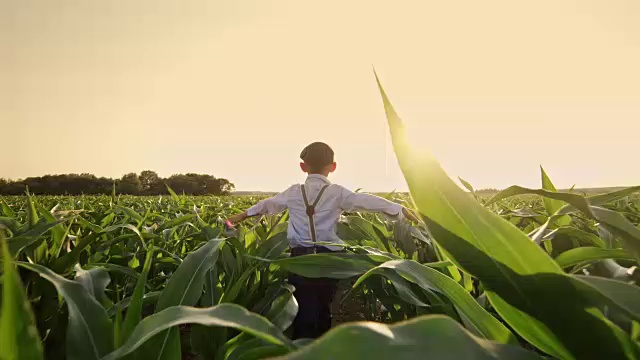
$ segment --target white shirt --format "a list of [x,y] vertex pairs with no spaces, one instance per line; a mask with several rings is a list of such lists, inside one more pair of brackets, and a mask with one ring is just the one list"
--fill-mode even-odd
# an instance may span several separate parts
[[[385,213],[389,216],[399,219],[403,216],[402,212],[403,206],[373,195],[353,192],[339,185],[331,183],[327,177],[317,174],[309,174],[304,184],[309,204],[313,204],[319,192],[324,185],[328,185],[319,202],[315,208],[314,221],[316,229],[316,238],[318,242],[328,242],[343,244],[342,240],[336,235],[336,226],[343,211],[350,212],[357,211]],[[247,214],[251,216],[260,215],[273,215],[288,209],[289,213],[288,237],[291,247],[309,247],[313,245],[306,209],[299,184],[295,184],[273,197],[261,201],[247,210]],[[332,250],[338,250],[342,247],[326,246]]]

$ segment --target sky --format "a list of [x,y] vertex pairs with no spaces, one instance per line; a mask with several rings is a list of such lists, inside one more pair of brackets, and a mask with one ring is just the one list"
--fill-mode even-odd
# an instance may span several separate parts
[[325,141],[335,149],[338,168],[331,179],[346,186],[371,191],[403,190],[407,188],[396,161],[372,68],[376,69],[386,91],[413,137],[429,148],[452,178],[462,177],[477,188],[503,188],[510,185],[540,187],[539,165],[543,166],[557,187],[595,187],[640,184],[640,95],[640,2],[633,0],[448,1],[308,0],[172,0],[0,0],[0,177],[15,179],[57,173],[90,173],[111,178],[151,168],[163,176],[188,172],[205,173],[231,180],[238,190],[280,190],[305,179],[298,166],[300,150],[311,141]]

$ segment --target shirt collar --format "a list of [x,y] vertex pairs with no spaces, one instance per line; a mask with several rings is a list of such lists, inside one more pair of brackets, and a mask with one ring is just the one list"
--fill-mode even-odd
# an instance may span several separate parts
[[326,177],[320,174],[309,174],[306,181],[317,179],[327,184],[331,184],[331,181]]

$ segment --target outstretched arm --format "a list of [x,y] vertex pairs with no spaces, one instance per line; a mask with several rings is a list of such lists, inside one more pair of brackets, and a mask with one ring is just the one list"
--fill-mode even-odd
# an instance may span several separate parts
[[286,209],[286,204],[288,189],[270,198],[264,199],[248,209],[248,210],[242,213],[234,215],[228,218],[228,220],[235,224],[236,223],[243,221],[249,217],[260,215],[270,215],[279,213]]
[[340,206],[341,209],[348,212],[355,211],[375,212],[384,213],[390,216],[401,218],[404,217],[413,222],[419,222],[418,218],[409,210],[401,205],[392,202],[380,197],[374,195],[361,193],[355,193],[347,189],[343,188]]

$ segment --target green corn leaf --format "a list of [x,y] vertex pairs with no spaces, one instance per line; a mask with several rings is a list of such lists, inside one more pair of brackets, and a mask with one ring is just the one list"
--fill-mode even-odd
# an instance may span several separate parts
[[100,227],[104,227],[103,228],[108,226],[112,223],[116,216],[117,215],[113,212],[110,212],[100,220]]
[[[121,310],[120,311],[128,309],[128,308],[132,301],[132,297],[128,297],[115,304],[112,308],[108,310],[109,317],[114,316],[117,310]],[[148,305],[155,304],[157,301],[162,291],[153,291],[145,293],[142,299],[142,306]]]
[[[56,239],[53,239],[49,252],[49,259],[48,263],[51,263],[60,256],[60,253],[65,245],[65,241],[73,224],[71,221],[65,228],[66,230],[63,231],[62,236]],[[63,225],[58,225],[61,226]]]
[[[550,355],[560,358],[621,358],[638,355],[638,347],[619,329],[607,321],[601,313],[592,310],[594,300],[576,288],[575,279],[564,274],[560,266],[522,232],[510,223],[472,199],[450,179],[431,154],[410,143],[404,126],[378,82],[386,113],[396,154],[412,196],[432,236],[451,257],[452,261],[466,272],[480,280],[494,308],[515,331],[528,341]],[[544,190],[533,191],[558,200],[571,199],[586,211],[591,212],[587,199],[573,194],[549,192]]]
[[29,263],[17,262],[18,265],[36,273],[53,284],[58,292],[66,301],[69,313],[69,318],[66,336],[67,360],[84,360],[99,359],[113,350],[113,329],[105,309],[80,283],[66,279],[43,266]]
[[[33,261],[37,263],[45,263],[48,249],[48,244],[46,243],[46,239],[42,239],[42,241],[29,246],[27,249],[27,253],[29,257]],[[36,203],[27,188],[27,223],[30,230],[34,228],[39,223],[39,219],[38,213],[36,209]]]
[[[551,199],[552,198],[543,197],[543,202],[548,216],[552,216],[564,205],[562,201]],[[552,192],[557,192],[556,188],[546,173],[544,169],[540,166],[542,181],[542,189]],[[560,226],[564,226],[568,225],[571,221],[571,219],[567,214],[555,220],[555,223]]]
[[[215,358],[221,343],[226,342],[226,329],[193,324],[191,329],[190,342],[192,350],[204,359],[211,359]],[[218,289],[218,274],[215,266],[207,272],[205,279],[205,291],[200,300],[200,307],[211,307],[217,304],[220,296]]]
[[475,330],[486,338],[492,340],[502,343],[517,343],[515,336],[503,325],[495,318],[483,309],[469,294],[464,288],[455,281],[438,271],[410,260],[393,260],[380,265],[359,278],[355,284],[354,287],[360,284],[371,275],[376,273],[380,274],[382,269],[390,269],[396,272],[407,280],[416,284],[425,290],[438,292],[446,296],[456,307],[461,312],[469,319]]
[[113,327],[114,325],[114,336],[113,334],[114,342],[114,348],[118,349],[117,348],[121,345],[117,340],[121,338],[122,324],[122,311],[118,308],[115,313],[115,317]]
[[153,259],[154,249],[151,247],[147,252],[142,271],[137,281],[131,300],[127,309],[126,315],[119,338],[117,340],[117,345],[118,347],[126,341],[142,318],[143,299],[145,287],[147,282],[147,278]]
[[[58,224],[50,229],[51,237],[51,249],[52,251],[58,247],[60,243],[62,243],[64,238],[66,235],[65,229],[62,224]],[[36,207],[40,215],[49,223],[56,223],[57,219],[51,213],[51,212],[39,204],[35,203]],[[54,254],[49,254],[50,257]],[[49,251],[46,252],[49,253]]]
[[0,226],[2,226],[5,228],[10,230],[15,233],[18,232],[21,226],[16,219],[9,217],[0,217]]
[[[377,267],[375,273],[378,273],[389,280],[397,292],[400,298],[410,304],[420,307],[429,308],[429,307],[440,308],[447,306],[441,298],[435,292],[430,289],[422,288],[427,299],[428,299],[427,303],[424,302],[420,294],[416,294],[409,281],[408,281],[394,270],[392,269]],[[368,274],[372,273],[371,270]],[[352,288],[351,291],[356,288]]]
[[305,277],[314,278],[329,277],[327,278],[344,279],[361,275],[377,265],[360,255],[352,254],[313,254],[279,259],[272,262],[278,265],[285,270]]
[[379,236],[375,229],[376,227],[375,225],[359,216],[350,216],[346,218],[347,222],[352,229],[356,230],[360,233],[363,238],[375,241],[379,248],[391,252],[388,244],[385,244],[385,240],[384,236]]
[[475,191],[471,184],[466,181],[460,177],[458,177],[459,181],[463,184],[463,186],[473,194],[475,195]]
[[390,260],[399,259],[403,258],[395,254],[385,252],[379,249],[371,247],[365,246],[351,246],[351,250],[358,254],[364,255],[368,255],[369,259],[373,261],[378,263],[382,263]]
[[255,256],[262,258],[269,259],[274,259],[282,255],[289,245],[289,240],[288,240],[286,232],[283,232],[272,236],[265,241],[259,244],[255,251]]
[[286,291],[275,299],[271,305],[271,307],[265,317],[272,322],[275,326],[284,331],[291,326],[299,310],[299,306],[290,288],[286,290]]
[[411,235],[411,226],[407,223],[403,222],[399,222],[394,225],[393,237],[397,247],[401,250],[410,258],[417,250],[416,242]]
[[[543,200],[544,205],[548,215],[553,215],[559,208],[563,206],[563,203],[560,201],[545,197]],[[540,166],[542,182],[542,189],[552,192],[557,192],[557,189],[549,178],[542,166]]]
[[139,274],[136,271],[129,267],[110,263],[103,263],[93,262],[85,267],[90,268],[100,267],[105,269],[110,272],[114,272],[122,274],[130,277],[137,280],[139,278]]
[[[245,333],[244,333],[237,336],[224,344],[225,360],[239,360],[248,357],[245,355],[255,349],[270,346],[279,346],[277,345],[273,345],[266,341],[259,338],[252,338]],[[287,354],[288,350],[285,346],[284,352],[277,355]],[[254,358],[255,359],[260,359],[260,357]]]
[[43,349],[38,332],[34,316],[18,273],[3,237],[0,232],[0,245],[3,249],[2,253],[4,262],[3,266],[2,299],[0,314],[0,352],[0,358],[4,360],[32,360],[43,359]]
[[143,217],[138,213],[132,209],[128,207],[117,205],[116,204],[115,208],[123,212],[128,216],[134,220],[139,222],[143,220]]
[[169,229],[174,227],[185,223],[195,218],[197,216],[194,214],[188,214],[171,220],[162,224],[158,229],[158,231],[161,231],[165,229]]
[[232,283],[230,283],[227,291],[225,292],[220,300],[220,303],[232,302],[236,301],[239,294],[240,294],[241,290],[246,289],[246,283],[250,276],[254,274],[255,268],[246,269],[238,279]]
[[77,221],[83,228],[87,228],[96,233],[100,233],[104,231],[104,228],[85,219],[81,217],[80,216],[77,220]]
[[23,249],[39,241],[43,235],[56,226],[67,220],[59,220],[52,223],[48,223],[44,221],[40,221],[39,223],[32,227],[24,233],[14,237],[7,239],[7,244],[8,250],[13,256],[17,256],[21,251]]
[[292,353],[275,359],[287,359],[291,360],[302,359],[338,359],[347,357],[355,359],[386,360],[391,356],[397,360],[413,359],[541,359],[536,354],[516,346],[496,343],[471,335],[452,319],[441,315],[432,315],[419,317],[392,325],[369,322],[357,322],[339,326],[333,329],[318,340]]
[[457,282],[459,282],[463,279],[457,267],[453,264],[450,261],[449,257],[446,252],[442,250],[440,245],[436,243],[434,247],[439,259],[443,262],[448,262],[452,264],[451,265],[444,267],[444,271],[453,279]]
[[631,335],[634,341],[639,342],[640,342],[640,322],[634,321],[632,323],[632,328]]
[[107,227],[98,232],[81,239],[79,243],[73,248],[71,252],[59,258],[53,262],[52,267],[56,273],[65,273],[77,263],[81,253],[89,246],[102,236],[106,234],[117,230],[126,229],[133,231],[138,237],[143,245],[146,246],[142,236],[138,229],[134,226],[130,224],[120,224]]
[[587,197],[587,199],[591,205],[597,206],[611,203],[615,201],[626,197],[640,191],[640,186],[633,186],[613,192],[602,194]]
[[600,277],[592,276],[576,275],[575,277],[580,280],[587,283],[598,290],[603,295],[612,300],[618,306],[629,314],[635,321],[640,321],[640,287],[628,284],[624,282]]
[[140,262],[136,256],[134,255],[127,263],[129,268],[135,269],[139,267],[140,266]]
[[[286,347],[278,345],[272,345],[252,344],[246,351],[242,352],[237,358],[239,360],[252,360],[263,359],[267,358],[270,359],[276,356],[286,355],[289,351]],[[231,358],[226,360],[232,360]]]
[[16,216],[16,214],[15,213],[7,203],[4,198],[0,197],[0,209],[1,209],[4,216],[10,218],[15,218]]
[[180,202],[180,198],[179,197],[169,186],[170,185],[165,184],[166,187],[171,197],[174,201],[178,203]]
[[[128,341],[115,351],[101,360],[114,360],[132,352],[153,338],[180,324],[198,324],[210,326],[217,326],[230,327],[250,334],[276,345],[282,345],[292,348],[292,344],[277,327],[261,316],[250,312],[236,304],[221,304],[216,306],[202,309],[185,306],[172,306],[145,318],[135,328]],[[156,358],[147,353],[145,359]]]
[[[486,205],[511,196],[526,194],[535,194],[543,196],[546,198],[558,199],[566,202],[571,205],[566,205],[559,209],[554,216],[558,217],[572,211],[574,208],[579,210],[589,217],[600,222],[608,230],[621,238],[624,247],[632,253],[640,262],[640,230],[621,214],[611,210],[590,204],[587,198],[574,194],[549,192],[545,190],[530,189],[517,186],[513,186],[500,192],[490,199]],[[606,198],[610,200],[613,196],[611,195]],[[621,192],[617,192],[619,196]]]
[[30,228],[34,226],[38,223],[39,219],[38,213],[37,213],[34,199],[33,198],[29,193],[27,190],[27,222]]
[[486,207],[501,200],[518,195],[533,194],[543,196],[544,199],[551,200],[559,200],[572,205],[574,207],[563,206],[551,215],[566,215],[565,211],[571,209],[575,210],[576,209],[588,215],[592,215],[589,202],[588,202],[587,198],[577,194],[568,193],[554,192],[542,189],[532,189],[519,186],[511,186],[506,189],[501,191],[490,198],[485,204]]
[[561,227],[556,229],[555,229],[548,234],[544,236],[544,240],[545,239],[553,238],[557,236],[567,236],[571,238],[574,238],[579,241],[586,244],[598,247],[605,248],[606,246],[605,242],[597,236],[593,234],[587,232],[574,227]]
[[194,306],[200,297],[204,283],[204,274],[214,265],[218,255],[218,251],[224,240],[218,239],[208,240],[207,243],[194,252],[188,255],[172,276],[159,299],[156,307],[156,311],[160,311],[170,306],[183,305]]
[[463,281],[463,285],[465,290],[470,293],[471,292],[473,291],[473,283],[472,279],[468,274],[462,273]]
[[76,263],[76,275],[74,280],[82,285],[92,297],[93,297],[106,308],[110,307],[113,305],[109,299],[105,296],[105,290],[111,280],[109,275],[106,269],[99,267],[95,267],[88,270],[84,270]]
[[591,209],[593,214],[593,218],[598,221],[610,232],[620,238],[623,246],[632,253],[639,262],[640,260],[640,229],[634,225],[620,213],[611,210],[596,206],[592,206]]
[[580,247],[578,248],[574,248],[562,253],[555,258],[555,260],[562,268],[566,268],[584,263],[607,259],[632,260],[634,259],[633,254],[623,249],[609,249],[594,247]]
[[[214,239],[206,243],[196,251],[188,255],[171,277],[165,288],[159,298],[155,308],[156,313],[173,306],[181,305],[192,306],[196,305],[202,294],[205,280],[205,275],[215,264],[220,246],[224,243],[224,240]],[[180,341],[177,329],[171,329],[160,333],[147,343],[142,351],[147,359],[172,359],[175,355],[180,353]]]

